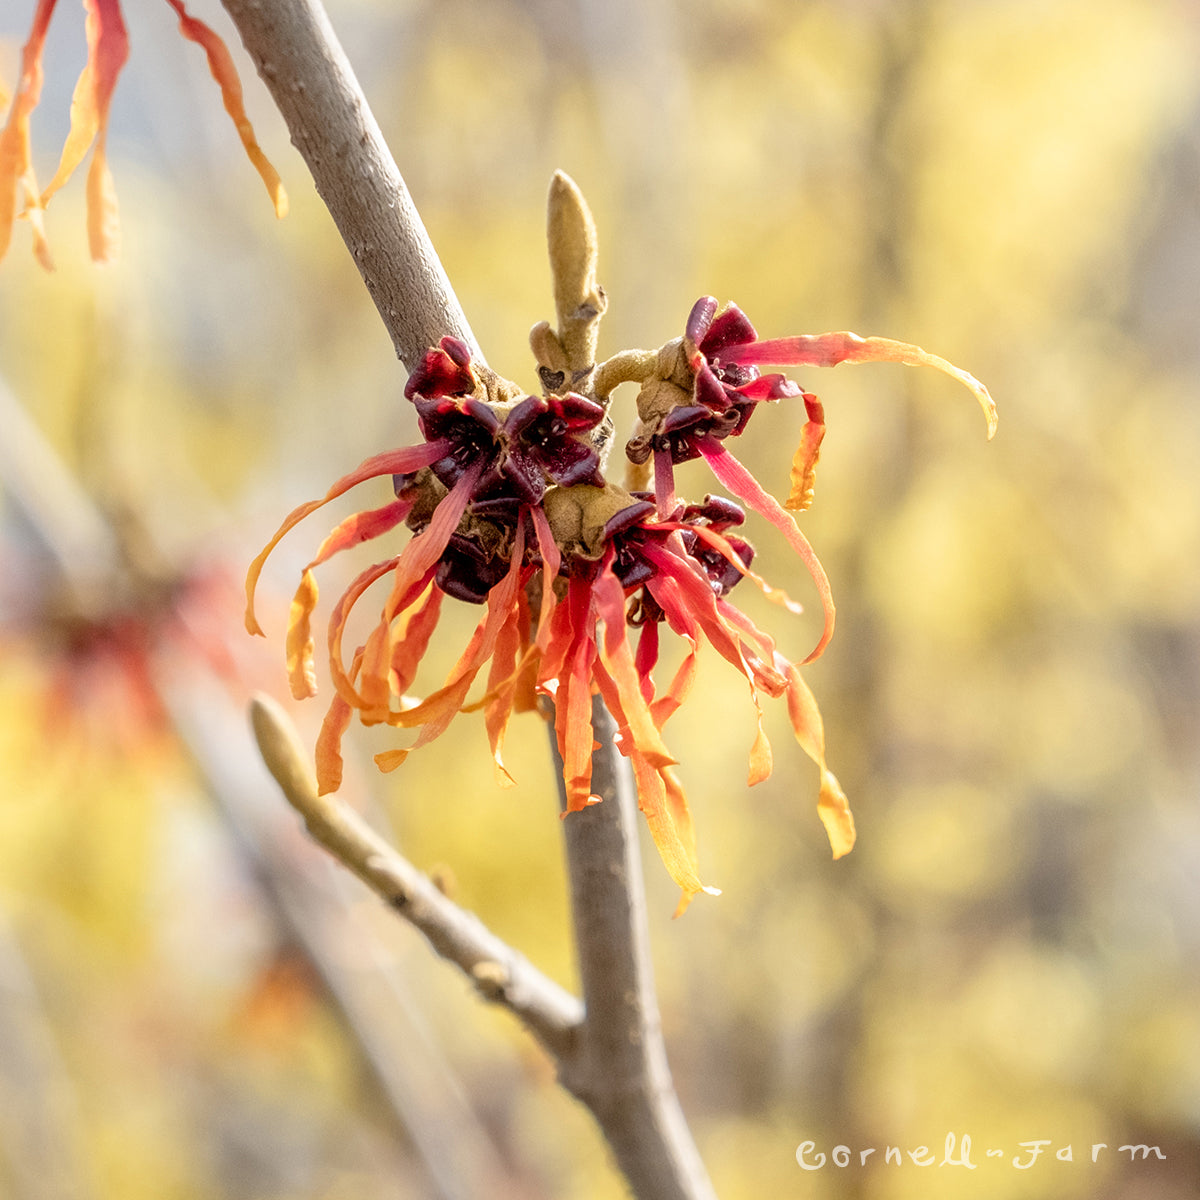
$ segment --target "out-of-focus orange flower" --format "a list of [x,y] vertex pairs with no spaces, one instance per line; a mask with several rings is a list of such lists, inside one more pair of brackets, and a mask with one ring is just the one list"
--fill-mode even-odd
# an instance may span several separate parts
[[[237,601],[231,578],[223,567],[206,563],[177,574],[144,575],[136,571],[113,576],[106,586],[82,593],[60,582],[49,582],[0,610],[0,636],[10,654],[31,646],[43,684],[40,709],[49,735],[60,745],[68,739],[81,748],[125,756],[170,742],[171,724],[162,697],[163,670],[201,670],[243,694],[247,665],[228,643],[229,603]],[[22,560],[5,558],[4,567],[35,574]]]
[[[119,239],[116,193],[105,152],[111,104],[117,80],[129,54],[129,40],[119,0],[84,0],[88,57],[72,97],[70,127],[56,173],[44,190],[39,190],[32,160],[31,116],[40,99],[43,77],[43,55],[47,30],[58,0],[38,0],[29,36],[22,51],[20,75],[6,124],[0,134],[0,258],[7,252],[16,218],[26,218],[32,230],[35,256],[46,269],[54,268],[45,231],[44,212],[51,197],[65,184],[92,148],[92,158],[87,180],[87,222],[90,254],[97,263],[111,261],[117,254]],[[247,153],[267,187],[278,215],[286,215],[287,199],[280,178],[259,147],[244,108],[240,81],[226,45],[209,26],[188,14],[182,0],[167,0],[179,17],[182,36],[201,46]]]

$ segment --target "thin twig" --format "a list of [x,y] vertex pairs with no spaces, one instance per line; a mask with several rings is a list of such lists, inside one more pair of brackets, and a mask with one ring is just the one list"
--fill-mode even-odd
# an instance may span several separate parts
[[303,749],[284,711],[273,699],[260,695],[251,702],[251,720],[263,758],[288,800],[302,817],[311,836],[426,936],[438,954],[462,968],[484,997],[511,1010],[558,1060],[571,1057],[584,1015],[581,1003],[488,930],[477,917],[458,906],[335,795],[319,795]]
[[466,342],[476,363],[485,361],[356,77],[319,0],[221,0],[287,124],[293,143],[301,153],[378,309],[400,360],[411,371],[427,350],[447,334]]

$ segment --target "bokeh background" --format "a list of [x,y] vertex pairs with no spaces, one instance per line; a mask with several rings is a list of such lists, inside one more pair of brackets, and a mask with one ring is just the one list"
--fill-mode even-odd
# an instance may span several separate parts
[[[737,300],[765,336],[849,328],[919,343],[985,379],[1002,412],[993,444],[969,394],[941,375],[878,365],[798,374],[825,402],[829,423],[814,506],[802,521],[835,586],[839,633],[807,675],[824,711],[830,756],[858,815],[859,847],[834,864],[815,814],[816,773],[774,710],[775,775],[751,791],[744,782],[753,722],[743,683],[710,654],[690,703],[669,730],[697,818],[705,877],[725,890],[672,923],[673,890],[651,848],[645,862],[664,1023],[678,1089],[722,1198],[1192,1197],[1200,1180],[1200,471],[1200,8],[1166,0],[741,0],[736,4],[663,0],[331,0],[330,12],[492,366],[534,388],[527,328],[551,312],[542,212],[551,171],[569,170],[594,206],[610,303],[601,353],[676,337],[697,295]],[[473,1196],[605,1200],[623,1192],[585,1113],[556,1089],[548,1061],[505,1014],[485,1008],[454,972],[306,844],[255,760],[243,712],[250,690],[284,691],[280,639],[291,582],[333,515],[287,541],[267,581],[268,646],[241,633],[240,573],[284,513],[371,453],[415,439],[399,366],[356,272],[216,0],[193,3],[235,48],[260,140],[286,179],[293,211],[279,223],[235,138],[197,48],[178,39],[168,5],[127,5],[134,54],[117,90],[109,145],[123,212],[123,260],[102,270],[85,261],[82,177],[48,211],[57,273],[40,271],[19,228],[0,277],[0,1192],[17,1200],[360,1200]],[[467,715],[393,777],[372,770],[387,733],[357,735],[346,794],[533,961],[573,986],[559,831],[545,731],[534,716],[515,723],[509,757],[519,788],[495,789],[481,719]],[[53,173],[84,45],[79,12],[56,14],[34,130],[41,179]],[[795,656],[815,640],[820,611],[802,570],[769,528],[751,524],[762,572],[807,604],[800,619],[738,594]],[[737,450],[768,488],[782,490],[804,414],[783,407],[759,413]],[[882,1164],[885,1147],[942,1149],[947,1133],[970,1136],[978,1169]],[[0,7],[0,76],[11,89],[33,1]],[[853,1165],[801,1171],[795,1149],[851,1146]],[[459,605],[435,651],[448,666],[478,614]],[[1167,1155],[1133,1163],[1117,1146],[1142,1142]],[[1020,1142],[1048,1143],[1031,1169]],[[351,568],[329,566],[326,595]]]

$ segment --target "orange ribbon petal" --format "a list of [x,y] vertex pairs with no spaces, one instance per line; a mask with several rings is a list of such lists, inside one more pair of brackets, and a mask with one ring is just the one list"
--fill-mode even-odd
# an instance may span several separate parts
[[87,225],[91,258],[100,263],[114,261],[119,245],[119,227],[115,187],[106,160],[106,136],[112,99],[118,77],[128,58],[129,42],[118,0],[83,0],[87,15],[85,26],[88,48],[88,58],[72,97],[70,127],[57,170],[41,197],[42,207],[68,181],[94,142],[95,148],[87,182]]
[[829,580],[813,549],[796,524],[794,519],[775,498],[765,491],[751,473],[718,442],[710,440],[700,440],[699,449],[720,482],[748,505],[778,528],[808,568],[821,598],[825,621],[822,634],[817,644],[804,661],[809,662],[820,656],[833,636],[836,615]]
[[721,615],[716,599],[706,578],[702,578],[697,565],[689,556],[674,553],[668,548],[648,545],[645,550],[646,559],[656,568],[656,575],[647,583],[652,595],[661,608],[672,630],[697,642],[696,633],[701,633],[721,656],[753,682],[752,676],[736,632]]
[[519,662],[528,627],[529,616],[522,591],[518,591],[517,602],[508,614],[497,638],[488,681],[489,698],[484,704],[485,727],[493,757],[495,777],[498,785],[505,788],[514,786],[515,781],[504,764],[502,750],[518,687],[523,677]]
[[969,389],[981,405],[986,419],[989,439],[994,436],[997,426],[996,407],[986,387],[970,373],[917,346],[881,337],[863,337],[847,330],[816,335],[804,335],[746,343],[722,348],[719,358],[722,363],[752,363],[756,365],[774,365],[832,367],[841,363],[892,362],[910,366],[928,366],[953,377]]
[[406,760],[410,753],[408,749],[401,748],[381,752],[373,756],[373,760],[380,771],[384,773],[389,773],[399,768]]
[[686,525],[682,523],[662,523],[662,527],[689,531],[716,550],[740,572],[743,577],[748,578],[758,586],[766,598],[797,615],[803,612],[803,606],[792,600],[784,591],[769,584],[760,576],[746,566],[727,538],[708,527],[700,525]]
[[610,547],[606,560],[592,585],[592,601],[596,615],[604,623],[604,636],[598,647],[601,659],[615,684],[621,710],[634,747],[656,768],[673,764],[677,761],[666,748],[642,691],[626,632],[624,591],[611,569],[613,552]]
[[310,698],[317,693],[314,659],[315,644],[311,631],[311,616],[318,601],[318,588],[311,569],[306,569],[291,604],[286,641],[286,663],[292,695],[298,700]]
[[259,146],[244,107],[242,86],[231,55],[223,40],[206,24],[188,14],[182,0],[167,0],[179,17],[181,34],[204,49],[210,71],[221,90],[225,108],[234,123],[247,155],[260,175],[271,197],[277,217],[283,218],[288,212],[288,199],[279,175]]
[[324,563],[335,554],[387,533],[403,521],[412,509],[412,500],[397,499],[377,509],[354,513],[335,528],[321,544],[315,557],[308,565],[308,570]]
[[544,655],[550,634],[551,617],[558,603],[553,588],[561,566],[562,556],[556,543],[543,507],[539,504],[532,507],[531,512],[539,554],[542,560],[542,589],[541,604],[538,619],[537,647]]
[[813,503],[816,467],[818,462],[820,446],[826,430],[823,408],[815,396],[804,392],[804,397],[808,418],[802,430],[800,443],[794,455],[790,472],[791,491],[783,506],[790,511],[806,511]]
[[[33,232],[35,254],[44,269],[53,270],[53,264],[44,232],[43,207],[32,163],[30,117],[39,102],[44,77],[42,59],[48,25],[56,5],[56,0],[39,0],[28,37],[22,51],[21,70],[14,99],[5,127],[0,133],[0,259],[4,256],[10,244],[15,219],[19,215],[27,219]],[[23,202],[19,212],[17,206],[19,193]]]
[[814,696],[802,678],[797,667],[789,662],[785,669],[788,680],[788,710],[797,741],[805,752],[818,766],[820,773],[820,793],[818,803],[818,814],[825,827],[835,860],[849,853],[856,840],[855,825],[846,795],[826,763],[823,724]]
[[[328,656],[331,681],[336,691],[356,710],[365,707],[365,702],[354,682],[354,673],[345,669],[342,662],[342,645],[347,619],[354,606],[368,588],[378,580],[398,569],[403,559],[403,555],[369,566],[355,578],[339,598],[330,617],[328,640]],[[357,666],[361,660],[361,652],[354,658]],[[411,549],[412,542],[405,552]]]
[[592,681],[597,651],[594,635],[594,622],[590,612],[590,586],[584,578],[570,579],[566,602],[556,608],[551,623],[551,634],[539,674],[539,689],[553,695],[555,707],[555,731],[560,756],[562,760],[567,812],[579,811],[593,801],[590,790],[594,736],[592,721]]
[[[315,747],[315,762],[319,796],[337,791],[342,781],[344,765],[341,749],[341,742],[353,714],[353,709],[340,694],[335,692],[321,727]],[[350,671],[351,680],[356,678],[361,661],[361,647],[354,657]]]
[[704,885],[699,874],[694,828],[684,791],[671,767],[655,768],[636,752],[630,756],[637,788],[639,808],[644,816],[657,850],[671,878],[681,888],[681,897],[672,917],[678,918],[685,912],[695,895],[701,892],[720,896],[720,889]]
[[591,639],[585,636],[576,642],[569,673],[562,679],[555,695],[556,733],[562,760],[567,812],[579,811],[594,802],[591,794],[592,756],[595,745],[592,721],[592,704],[591,687],[596,647]]
[[434,586],[429,588],[424,602],[417,609],[407,608],[407,616],[394,639],[391,664],[391,688],[396,695],[402,695],[407,692],[415,677],[418,666],[426,651],[431,637],[439,621],[442,600],[444,595],[440,588]]
[[359,692],[362,702],[359,718],[363,725],[379,724],[387,720],[390,714],[390,694],[389,681],[392,652],[391,624],[385,613],[368,636],[363,652],[359,686]]
[[[384,452],[366,459],[352,472],[335,482],[323,498],[300,505],[288,515],[264,548],[253,561],[248,571],[245,585],[247,602],[244,625],[250,634],[264,635],[254,613],[254,596],[258,580],[267,559],[280,540],[304,518],[367,479],[400,473],[409,473],[431,464],[444,455],[448,444],[442,440],[417,446]],[[320,552],[316,561],[324,561]]]
[[487,599],[487,615],[477,626],[470,641],[443,686],[414,707],[392,714],[387,718],[390,724],[406,728],[421,726],[421,732],[411,749],[419,748],[441,735],[463,706],[467,693],[480,669],[493,655],[501,630],[515,606],[522,572],[524,534],[523,525],[518,525],[510,568],[505,577],[489,591]]
[[705,580],[700,577],[691,559],[680,560],[667,549],[653,547],[646,550],[647,557],[659,572],[650,584],[651,591],[672,628],[690,641],[692,647],[672,685],[672,693],[653,704],[652,711],[659,727],[675,711],[691,683],[695,668],[697,635],[701,632],[720,654],[741,672],[748,682],[757,720],[757,733],[749,756],[748,781],[752,786],[769,776],[772,762],[770,746],[763,729],[763,711],[758,695],[761,686],[774,695],[782,694],[785,683],[741,639],[739,633],[748,634],[773,659],[775,655],[774,642],[737,609],[716,598]]

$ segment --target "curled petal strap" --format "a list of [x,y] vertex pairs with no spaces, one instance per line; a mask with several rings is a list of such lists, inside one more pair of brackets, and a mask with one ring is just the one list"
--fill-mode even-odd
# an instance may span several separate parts
[[245,623],[248,633],[260,635],[264,634],[254,614],[253,600],[257,582],[267,558],[281,539],[304,518],[365,480],[386,475],[409,473],[430,465],[445,455],[449,448],[449,442],[437,441],[412,447],[389,451],[368,458],[353,471],[336,482],[322,499],[305,503],[292,511],[250,566],[246,581],[247,606],[245,616]]
[[816,468],[819,457],[820,446],[825,433],[824,410],[817,397],[809,393],[803,393],[808,418],[802,430],[801,441],[794,455],[790,473],[791,490],[783,506],[792,511],[806,511],[813,502]]
[[312,569],[305,569],[291,605],[286,640],[286,664],[292,694],[295,699],[306,699],[316,695],[317,687],[314,663],[315,645],[311,630],[311,616],[318,601],[318,589]]
[[579,811],[600,799],[591,794],[592,756],[595,745],[592,718],[592,683],[597,654],[594,628],[589,621],[590,587],[584,579],[577,577],[570,580],[566,602],[556,609],[552,641],[539,672],[540,686],[550,692],[550,677],[544,675],[546,663],[552,659],[557,663],[555,684],[553,690],[557,744],[562,760],[567,812]]
[[71,103],[71,124],[58,169],[40,199],[43,207],[72,174],[94,141],[95,148],[87,182],[87,196],[89,248],[93,259],[98,262],[109,262],[115,255],[118,241],[115,191],[106,160],[106,136],[110,105],[117,78],[128,57],[129,42],[117,0],[85,0],[88,59],[78,81]]
[[656,771],[646,763],[643,755],[633,755],[632,763],[638,788],[639,804],[661,858],[672,879],[681,889],[680,899],[672,916],[680,917],[699,891],[718,896],[720,889],[704,885],[699,875],[694,831],[685,795],[674,772],[668,767]]
[[825,620],[823,632],[816,646],[804,661],[812,661],[823,652],[834,632],[835,610],[829,580],[815,553],[793,518],[755,479],[751,473],[715,440],[703,439],[698,442],[699,449],[720,482],[748,505],[767,519],[781,531],[809,569],[822,602]]
[[987,388],[971,374],[917,346],[882,337],[865,337],[847,331],[767,340],[723,347],[720,354],[721,363],[832,367],[841,363],[894,362],[910,366],[929,366],[958,380],[972,392],[982,407],[987,423],[989,440],[994,435],[997,425],[996,408]]
[[305,568],[290,610],[287,634],[287,665],[293,696],[300,700],[317,694],[314,664],[314,643],[311,631],[311,617],[318,601],[318,592],[313,569],[341,550],[362,543],[390,530],[408,514],[412,506],[409,500],[397,500],[379,509],[354,514],[335,529],[323,542],[316,557]]
[[525,632],[528,626],[529,614],[523,590],[518,590],[514,603],[504,620],[497,639],[488,680],[488,694],[481,703],[484,709],[485,727],[493,757],[495,780],[500,787],[512,787],[515,782],[503,761],[503,746],[518,690],[524,680],[519,661]]
[[[410,542],[399,556],[391,561],[395,570],[392,589],[381,616],[382,632],[376,642],[377,657],[370,663],[364,655],[363,672],[365,677],[369,666],[382,674],[384,688],[376,690],[376,695],[385,690],[390,663],[382,651],[387,628],[395,616],[417,600],[432,578],[439,559],[464,512],[482,470],[482,464],[477,464],[466,472],[457,484],[440,502],[428,526]],[[331,616],[329,630],[329,663],[331,682],[354,707],[364,710],[380,707],[367,699],[367,692],[376,685],[369,684],[357,689],[351,686],[342,664],[341,643],[348,614],[367,587],[386,572],[387,564],[381,564],[382,569],[373,568],[359,576],[339,600]]]
[[615,686],[621,711],[635,747],[655,769],[677,762],[666,748],[641,689],[640,682],[626,630],[623,589],[611,569],[613,553],[611,548],[593,584],[593,609],[603,622],[604,634],[598,646],[601,659]]
[[[746,677],[758,720],[758,731],[750,758],[749,784],[760,782],[770,774],[771,762],[769,745],[762,727],[762,710],[758,695],[759,686],[775,684],[759,667],[759,660],[741,640],[738,630],[730,619],[737,611],[716,598],[708,585],[686,566],[681,570],[666,551],[651,549],[646,556],[658,570],[651,587],[653,596],[662,608],[668,623],[690,643],[690,648],[667,695],[652,704],[654,720],[659,728],[679,705],[691,684],[695,663],[697,636],[702,631],[710,644]],[[783,687],[781,679],[772,694],[780,694]],[[769,651],[774,655],[774,646],[771,642]]]
[[437,586],[429,587],[418,609],[403,603],[401,614],[403,625],[397,632],[392,649],[390,674],[393,690],[399,695],[403,695],[414,681],[419,664],[425,653],[439,620],[444,593]]
[[463,706],[466,695],[480,669],[494,654],[498,639],[511,612],[514,608],[521,580],[524,543],[524,528],[518,525],[510,568],[504,579],[490,589],[487,599],[487,612],[443,686],[432,693],[417,705],[390,716],[389,723],[407,728],[421,726],[421,731],[412,749],[425,745],[440,735]]
[[856,836],[854,822],[846,796],[836,778],[826,765],[823,724],[815,699],[794,665],[781,663],[788,678],[787,699],[789,714],[796,738],[804,751],[818,766],[820,773],[820,793],[818,803],[818,813],[825,827],[835,859],[847,854],[853,848]]
[[[354,711],[341,694],[335,693],[325,717],[315,747],[315,757],[318,786],[318,793],[322,795],[337,791],[342,781],[344,765],[341,749],[341,741],[350,723]],[[361,646],[353,657],[349,675],[352,681],[356,679],[361,665],[362,651]]]
[[636,782],[639,808],[646,820],[657,850],[671,878],[681,889],[680,899],[673,916],[680,917],[698,892],[720,896],[720,889],[703,883],[699,874],[695,834],[685,794],[673,769],[668,766],[655,769],[642,754],[634,751],[629,755]]
[[561,553],[555,542],[548,520],[541,505],[535,505],[530,510],[535,532],[538,551],[542,559],[542,593],[537,625],[536,643],[540,653],[545,651],[551,631],[551,616],[555,609],[556,601],[553,586],[562,562]]
[[34,235],[34,251],[44,269],[53,270],[53,264],[44,232],[43,209],[32,161],[30,118],[39,101],[43,82],[42,57],[49,23],[57,0],[39,0],[30,34],[22,50],[20,77],[7,121],[0,135],[0,259],[4,256],[10,243],[14,221],[18,214],[17,199],[19,194],[23,202],[20,214],[28,220]]
[[310,570],[323,563],[337,553],[387,533],[407,517],[413,506],[413,501],[405,499],[397,499],[377,509],[355,513],[339,524],[323,541],[315,558],[307,565]]
[[244,106],[242,88],[231,54],[222,39],[205,23],[189,14],[181,0],[167,0],[178,16],[182,34],[204,50],[212,76],[220,87],[225,108],[234,123],[247,155],[262,179],[271,197],[277,217],[283,218],[288,212],[288,200],[279,175],[258,144]]
[[[338,600],[331,615],[328,639],[331,681],[338,692],[348,704],[357,709],[363,708],[364,702],[354,683],[363,661],[362,647],[356,655],[353,672],[348,672],[342,665],[342,641],[346,625],[346,617],[362,595],[372,584],[398,568],[403,556],[397,556],[372,565],[358,575]],[[298,600],[303,600],[299,593]]]
[[795,614],[803,613],[803,607],[798,603],[790,599],[782,589],[776,588],[752,570],[747,567],[734,548],[724,536],[705,526],[668,522],[660,522],[659,527],[686,530],[715,550],[740,572],[742,576],[753,581],[763,593],[766,598]]

